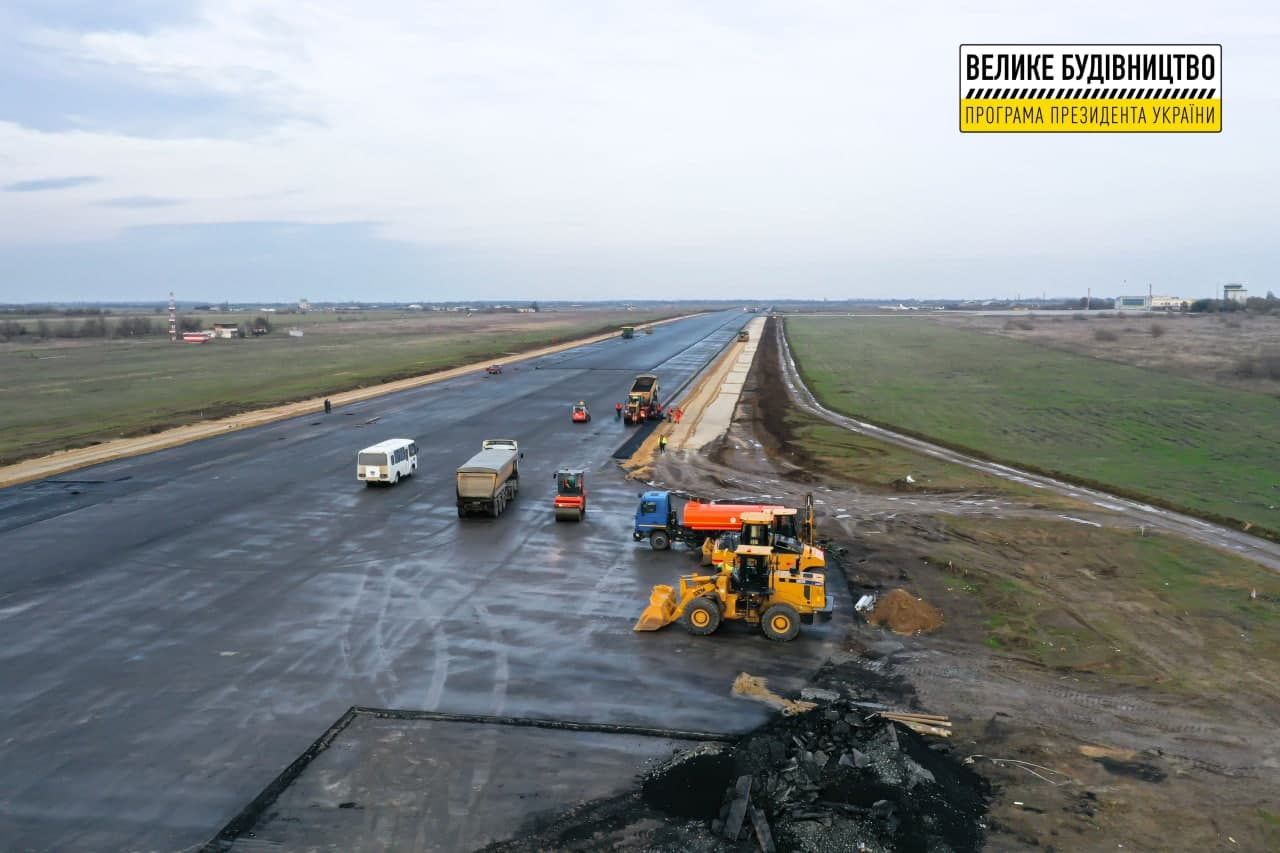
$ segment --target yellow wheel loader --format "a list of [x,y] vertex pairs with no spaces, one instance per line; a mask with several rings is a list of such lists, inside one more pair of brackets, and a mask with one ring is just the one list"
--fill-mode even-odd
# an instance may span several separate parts
[[634,627],[634,631],[654,631],[679,620],[691,634],[704,636],[715,632],[724,620],[740,620],[759,625],[767,638],[777,641],[790,641],[798,635],[801,625],[830,619],[833,604],[827,598],[824,574],[779,569],[773,548],[754,545],[739,545],[732,561],[713,574],[681,576],[678,589],[665,585],[654,586],[649,604]]
[[796,537],[778,531],[795,531],[796,510],[792,508],[745,512],[740,515],[741,529],[704,541],[701,564],[720,567],[733,562],[739,544],[772,547],[777,568],[790,571],[825,571],[825,552],[813,544],[812,507],[805,525],[810,534],[807,544]]

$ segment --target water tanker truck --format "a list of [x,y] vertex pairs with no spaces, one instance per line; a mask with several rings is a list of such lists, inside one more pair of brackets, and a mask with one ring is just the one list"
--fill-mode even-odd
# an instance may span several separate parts
[[490,439],[482,442],[482,449],[463,465],[458,468],[456,474],[456,491],[458,516],[463,518],[472,513],[484,513],[496,518],[517,495],[519,486],[519,459],[523,457],[515,440],[503,439]]
[[790,538],[799,538],[795,528],[796,513],[775,505],[730,503],[706,503],[692,498],[679,507],[675,504],[677,500],[670,491],[649,491],[642,494],[635,516],[633,539],[637,542],[647,538],[652,548],[662,550],[668,549],[673,542],[683,542],[691,547],[703,548],[705,559],[710,559],[710,545],[724,533],[741,531],[742,514],[752,512],[770,512],[776,526],[774,534]]

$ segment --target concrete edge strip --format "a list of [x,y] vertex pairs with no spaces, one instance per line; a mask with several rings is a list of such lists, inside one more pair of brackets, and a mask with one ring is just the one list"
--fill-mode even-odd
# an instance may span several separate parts
[[358,706],[352,706],[318,738],[279,774],[208,842],[199,849],[199,853],[226,853],[240,836],[249,831],[278,798],[302,773],[313,760],[329,748],[342,732],[361,716],[409,721],[442,722],[519,727],[704,742],[735,743],[742,735],[587,722],[530,717],[497,716]]
[[[0,488],[47,478],[83,468],[179,446],[231,431],[243,430],[310,413],[312,409],[323,404],[323,398],[313,398],[231,416],[227,418],[184,425],[149,436],[118,439],[84,448],[78,448],[14,463],[0,468]],[[614,338],[615,332],[603,333],[517,354],[432,372],[419,376],[333,394],[329,398],[335,406],[359,402],[452,379],[491,364],[505,365],[538,358]],[[652,322],[644,325],[657,326],[701,316],[710,312],[698,312]]]

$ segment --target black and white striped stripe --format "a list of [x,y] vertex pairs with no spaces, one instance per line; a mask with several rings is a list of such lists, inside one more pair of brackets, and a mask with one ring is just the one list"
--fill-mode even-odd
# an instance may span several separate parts
[[1203,99],[1216,97],[1216,88],[1184,88],[1180,89],[1170,88],[1060,88],[1056,89],[1046,88],[971,88],[965,93],[964,99],[1151,99]]

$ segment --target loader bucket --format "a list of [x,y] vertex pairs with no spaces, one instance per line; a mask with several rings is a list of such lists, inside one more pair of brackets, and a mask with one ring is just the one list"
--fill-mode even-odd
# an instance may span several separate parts
[[671,586],[663,585],[655,585],[652,591],[650,602],[633,628],[634,631],[656,631],[676,620],[677,601],[675,591]]

